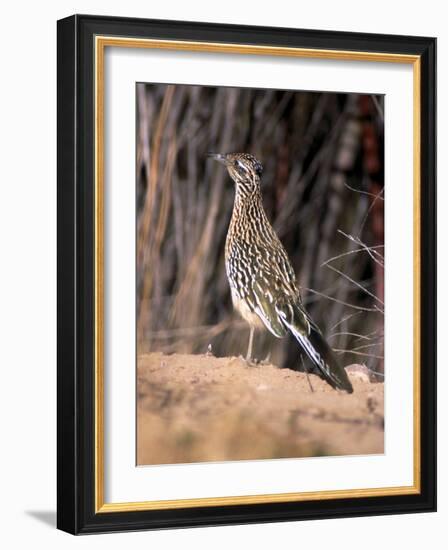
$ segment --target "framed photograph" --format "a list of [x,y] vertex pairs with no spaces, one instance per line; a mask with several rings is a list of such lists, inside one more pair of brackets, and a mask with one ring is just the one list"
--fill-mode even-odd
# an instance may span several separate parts
[[436,42],[433,38],[379,35],[76,15],[58,22],[58,528],[74,534],[145,529],[247,523],[432,511],[436,509],[436,407],[435,78]]

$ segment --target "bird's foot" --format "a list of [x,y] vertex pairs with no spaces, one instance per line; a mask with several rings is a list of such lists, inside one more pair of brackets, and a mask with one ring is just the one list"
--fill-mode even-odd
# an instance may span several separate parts
[[255,366],[266,365],[270,364],[271,355],[269,351],[266,357],[262,360],[257,358],[249,357],[250,356],[243,357],[242,355],[238,356],[249,366]]
[[239,358],[244,361],[247,365],[251,367],[258,366],[260,363],[261,362],[257,359],[249,357],[248,356],[244,357],[241,355],[240,354]]

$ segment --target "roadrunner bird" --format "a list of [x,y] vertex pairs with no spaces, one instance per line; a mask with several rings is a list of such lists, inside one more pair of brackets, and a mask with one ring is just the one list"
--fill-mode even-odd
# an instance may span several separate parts
[[284,248],[267,218],[262,203],[260,184],[262,165],[256,158],[249,154],[208,154],[224,165],[235,183],[235,200],[225,246],[225,265],[234,306],[251,327],[246,361],[251,361],[254,329],[266,327],[276,338],[284,338],[290,331],[296,339],[303,350],[326,381],[334,388],[352,393],[353,389],[344,368],[340,366],[333,352],[317,326],[311,319],[303,306],[294,271]]

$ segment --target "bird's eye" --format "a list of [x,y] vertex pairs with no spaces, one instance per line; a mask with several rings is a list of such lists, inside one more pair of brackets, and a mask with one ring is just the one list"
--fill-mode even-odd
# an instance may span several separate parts
[[246,170],[246,168],[244,164],[241,161],[237,160],[235,162],[234,160],[234,165],[237,171],[241,174],[245,174]]

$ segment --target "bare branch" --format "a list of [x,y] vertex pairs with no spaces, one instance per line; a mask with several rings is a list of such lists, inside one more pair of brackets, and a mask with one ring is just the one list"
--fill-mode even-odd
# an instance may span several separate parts
[[333,333],[327,338],[331,338],[343,335],[354,336],[358,338],[359,339],[364,339],[369,340],[371,339],[367,336],[352,332],[336,332],[338,333]]
[[345,322],[349,320],[355,316],[360,314],[363,312],[359,311],[350,314],[346,316],[331,327],[330,331],[333,331],[336,327]]
[[349,353],[355,355],[367,357],[384,360],[384,357],[365,353],[352,350],[341,349],[333,348],[333,352],[334,351],[338,353]]
[[349,307],[359,310],[359,311],[374,312],[385,313],[377,307],[370,308],[354,305],[356,304],[351,304],[347,302],[339,300],[335,298],[319,292],[314,290],[310,288],[306,288],[306,290],[322,297]]
[[[348,184],[345,181],[344,183],[345,187],[349,188],[348,189],[360,194],[372,197],[372,198],[376,198],[377,196],[377,195],[352,187]],[[380,200],[384,201],[384,198],[379,196]]]
[[[368,247],[364,245],[363,244],[363,248],[354,250],[352,250],[345,252],[333,257],[328,259],[321,264],[321,267],[326,266],[331,262],[344,257],[357,253],[365,251],[368,252],[374,261],[378,261],[377,259],[373,257],[370,251],[371,249],[376,247]],[[383,245],[378,245],[378,247],[383,247]]]
[[378,251],[379,248],[384,248],[384,245],[378,245],[369,247],[358,237],[353,236],[343,232],[342,230],[338,229],[338,232],[348,239],[362,247],[371,257],[375,261],[384,267],[384,257]]
[[381,195],[383,194],[384,190],[384,185],[373,200],[361,224],[360,230],[360,234],[363,229],[367,220],[377,201],[377,200],[381,199]]
[[333,266],[327,264],[323,264],[327,267],[340,275],[345,278],[353,284],[358,288],[366,293],[374,299],[384,306],[384,302],[382,301],[359,283],[354,280],[346,274]]

